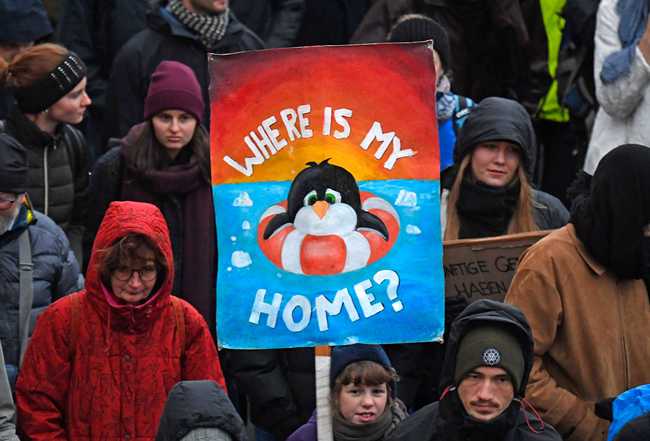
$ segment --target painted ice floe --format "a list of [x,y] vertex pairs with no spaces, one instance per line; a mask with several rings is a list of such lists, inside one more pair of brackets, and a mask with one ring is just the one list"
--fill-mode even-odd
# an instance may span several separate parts
[[233,202],[233,206],[236,207],[251,207],[253,206],[253,202],[248,193],[246,192],[240,192]]
[[417,207],[418,202],[417,199],[417,194],[414,192],[401,189],[395,201],[395,205],[405,207]]
[[231,263],[234,267],[239,268],[244,268],[249,266],[252,264],[252,260],[248,252],[238,250],[233,252],[231,256]]
[[406,233],[412,235],[419,235],[423,232],[421,230],[418,226],[410,224],[406,226]]
[[244,219],[241,226],[242,230],[247,231],[251,229],[251,225],[249,221],[245,220]]
[[237,237],[235,236],[230,236],[230,239],[232,242],[236,242],[237,241]]

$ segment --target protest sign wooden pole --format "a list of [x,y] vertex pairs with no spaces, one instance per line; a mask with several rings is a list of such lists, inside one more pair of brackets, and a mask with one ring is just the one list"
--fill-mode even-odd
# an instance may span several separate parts
[[331,412],[330,399],[330,374],[331,350],[330,346],[317,346],[315,349],[315,367],[316,389],[317,441],[333,441]]

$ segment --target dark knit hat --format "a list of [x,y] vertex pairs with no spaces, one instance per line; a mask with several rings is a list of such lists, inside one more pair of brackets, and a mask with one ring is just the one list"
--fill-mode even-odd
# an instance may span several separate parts
[[[353,363],[361,361],[371,361],[379,364],[387,369],[393,368],[390,360],[381,345],[356,344],[345,346],[339,346],[332,348],[331,354],[330,377],[330,385],[333,389],[337,377],[342,373],[347,366]],[[396,389],[395,382],[391,382],[391,394],[395,397]]]
[[53,30],[44,6],[41,0],[0,0],[0,42],[21,43],[28,43],[36,41],[46,36],[51,34]]
[[443,26],[434,20],[424,15],[418,14],[408,14],[399,18],[393,28],[389,33],[388,38],[388,42],[411,42],[429,40],[433,40],[433,48],[439,55],[443,70],[447,71],[450,64],[450,48],[449,39],[446,31]]
[[467,374],[478,367],[498,367],[504,369],[510,376],[515,391],[518,391],[523,378],[525,365],[523,353],[519,342],[515,336],[502,326],[489,324],[472,329],[465,334],[459,344],[454,375],[454,381],[457,386]]
[[204,111],[204,103],[201,89],[195,74],[193,70],[185,64],[174,61],[162,61],[152,75],[144,106],[144,118],[149,119],[158,113],[165,110],[176,109],[184,111],[192,115],[200,122]]
[[527,173],[531,177],[536,157],[537,147],[535,133],[530,116],[522,105],[514,100],[498,97],[489,97],[484,99],[476,106],[472,108],[457,136],[454,153],[454,163],[459,164],[466,155],[471,153],[478,144],[491,141],[506,141],[511,142],[519,146],[521,153],[521,159]]
[[26,191],[27,177],[27,153],[24,147],[12,137],[5,133],[0,133],[0,192],[13,193],[23,193]]
[[22,87],[15,89],[14,93],[18,106],[22,112],[33,114],[39,113],[47,109],[77,86],[87,76],[87,70],[83,61],[74,52],[70,52],[58,66],[44,77],[36,81],[32,84],[26,87]]

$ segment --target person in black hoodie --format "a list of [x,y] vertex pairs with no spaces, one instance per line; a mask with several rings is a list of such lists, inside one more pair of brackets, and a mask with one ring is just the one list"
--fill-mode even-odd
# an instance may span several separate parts
[[201,86],[205,105],[203,122],[209,122],[209,99],[208,92],[209,78],[207,52],[220,54],[265,48],[263,42],[251,31],[238,21],[228,8],[228,1],[214,2],[203,0],[160,0],[147,15],[147,28],[134,36],[122,47],[115,58],[106,95],[107,99],[103,131],[103,146],[112,137],[122,138],[131,127],[143,120],[143,104],[148,88],[151,75],[162,60],[178,61],[192,68]]
[[205,441],[209,440],[228,441],[247,441],[244,423],[223,390],[214,381],[204,380],[197,381],[182,381],[176,384],[170,392],[161,417],[159,426],[155,441]]
[[472,111],[458,135],[454,152],[455,166],[447,170],[442,177],[441,209],[443,234],[445,240],[488,237],[524,232],[560,228],[568,222],[569,213],[558,199],[546,193],[534,189],[530,184],[537,157],[535,133],[529,116],[523,106],[515,101],[497,97],[484,98]]
[[439,401],[426,406],[401,423],[390,441],[487,440],[496,441],[507,440],[530,441],[562,440],[555,429],[524,409],[524,393],[533,361],[533,340],[531,330],[523,313],[515,307],[491,300],[483,299],[471,304],[457,318],[452,325],[442,372],[440,388],[443,392]]

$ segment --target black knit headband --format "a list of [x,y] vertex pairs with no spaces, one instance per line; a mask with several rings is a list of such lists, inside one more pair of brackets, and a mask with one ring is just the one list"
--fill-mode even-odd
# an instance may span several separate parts
[[45,77],[33,83],[32,85],[15,89],[14,94],[20,109],[25,113],[39,113],[47,109],[68,93],[86,76],[87,72],[86,67],[82,60],[74,53],[70,52],[68,56],[52,71]]

